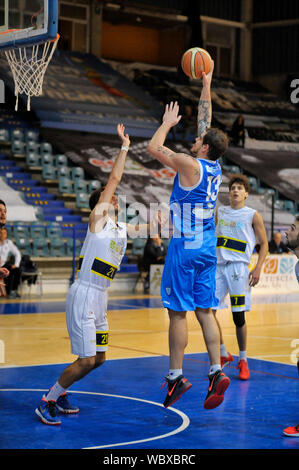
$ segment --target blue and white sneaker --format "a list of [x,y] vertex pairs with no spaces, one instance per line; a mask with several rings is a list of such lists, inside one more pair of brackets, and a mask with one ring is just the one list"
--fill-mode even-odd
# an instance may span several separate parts
[[61,421],[57,416],[56,402],[54,401],[47,401],[44,396],[43,396],[39,407],[35,409],[35,412],[40,419],[44,424],[53,425],[60,425]]
[[66,414],[75,414],[79,412],[79,408],[74,406],[70,404],[67,397],[69,396],[67,395],[69,394],[65,393],[61,395],[60,395],[58,399],[57,398],[56,406],[59,411],[60,412]]

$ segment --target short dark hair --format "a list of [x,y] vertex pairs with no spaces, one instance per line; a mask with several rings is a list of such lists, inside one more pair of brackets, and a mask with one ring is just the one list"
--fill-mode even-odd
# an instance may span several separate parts
[[92,211],[98,202],[101,194],[101,193],[103,190],[103,188],[99,188],[95,190],[91,193],[89,200],[89,206]]
[[222,130],[215,128],[210,128],[204,136],[203,139],[203,145],[209,145],[209,149],[208,154],[209,159],[215,161],[223,155],[226,151],[228,147],[228,139],[227,135]]
[[6,209],[6,205],[4,201],[2,200],[0,200],[0,205],[4,205]]
[[250,187],[248,179],[244,174],[232,174],[230,178],[228,183],[229,191],[230,191],[232,186],[234,183],[238,183],[243,185],[245,189],[245,191],[249,193],[250,189]]

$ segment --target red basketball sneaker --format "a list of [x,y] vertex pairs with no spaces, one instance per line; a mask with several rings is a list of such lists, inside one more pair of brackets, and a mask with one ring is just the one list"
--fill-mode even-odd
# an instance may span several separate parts
[[283,430],[283,434],[289,437],[295,437],[299,438],[299,424],[296,426],[292,426],[287,428]]
[[242,359],[241,359],[238,364],[237,368],[239,369],[239,379],[243,380],[247,380],[250,378],[250,374],[248,366],[248,362],[246,360]]

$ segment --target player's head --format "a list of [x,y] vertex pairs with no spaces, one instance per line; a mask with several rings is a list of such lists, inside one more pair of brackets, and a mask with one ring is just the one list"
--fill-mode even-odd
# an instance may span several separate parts
[[246,198],[247,198],[249,194],[250,188],[248,180],[246,176],[242,174],[233,174],[230,178],[228,183],[229,191],[229,196],[231,204],[238,204],[244,202]]
[[[93,210],[99,201],[100,197],[102,193],[105,189],[105,187],[103,188],[99,188],[93,191],[90,196],[89,201],[89,206],[91,210]],[[115,195],[113,195],[110,201],[110,203],[113,207],[115,211],[118,211],[119,208],[118,203],[118,197]]]
[[210,128],[204,135],[203,137],[197,137],[191,148],[192,154],[196,156],[204,156],[210,160],[215,161],[219,158],[226,152],[228,145],[228,138],[226,134],[222,131],[218,129],[214,128]]
[[6,224],[7,216],[6,205],[4,201],[2,200],[0,200],[0,228],[4,226]]
[[294,250],[298,248],[299,246],[299,217],[297,217],[295,221],[291,226],[290,228],[286,233],[286,237],[287,245],[289,248]]

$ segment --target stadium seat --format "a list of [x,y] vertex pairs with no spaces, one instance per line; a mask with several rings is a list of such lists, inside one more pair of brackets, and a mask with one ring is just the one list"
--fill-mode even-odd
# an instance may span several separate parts
[[52,223],[50,222],[46,228],[46,236],[49,238],[57,238],[62,237],[62,230],[60,224],[53,222]]
[[25,144],[23,141],[19,140],[13,140],[11,146],[11,150],[14,156],[15,155],[24,155],[25,153]]
[[54,158],[52,154],[44,153],[45,154],[41,154],[41,159],[42,165],[50,165],[54,166]]
[[50,165],[43,165],[42,172],[42,178],[45,180],[50,180],[52,181],[57,180],[57,171],[56,167],[53,166],[49,164]]
[[50,256],[57,257],[61,257],[66,256],[66,249],[65,244],[62,238],[58,237],[54,238],[51,238],[49,241],[49,248]]
[[87,193],[83,192],[76,192],[76,206],[79,208],[86,209],[84,208],[89,209],[89,196]]
[[6,129],[0,129],[0,142],[2,143],[6,143],[10,142],[10,140],[9,131]]
[[32,254],[32,248],[30,240],[27,238],[17,238],[15,241],[16,245],[20,251],[22,255],[27,255],[31,256]]
[[13,129],[11,132],[11,139],[12,141],[16,141],[21,140],[19,141],[24,141],[24,132],[22,130],[18,129]]
[[61,178],[58,180],[59,192],[62,193],[73,193],[73,183],[71,179],[67,178]]
[[56,164],[58,179],[63,178],[71,178],[71,169],[69,167],[65,166],[57,166]]
[[56,166],[57,168],[62,167],[67,167],[68,165],[68,158],[63,154],[57,154],[55,157]]
[[[74,250],[74,242],[73,238],[67,238],[66,241],[66,252],[67,256],[73,256]],[[81,251],[82,243],[79,239],[75,239],[75,256],[77,257],[79,256]]]
[[28,239],[29,237],[29,226],[21,224],[22,225],[16,225],[12,227],[12,232],[15,239],[26,238]]
[[256,192],[258,192],[259,187],[259,183],[257,178],[253,177],[248,177],[248,181],[250,185],[250,189]]
[[38,223],[32,223],[30,227],[30,235],[32,239],[46,238],[46,228],[45,226]]
[[88,192],[88,184],[86,180],[82,179],[77,179],[75,180],[74,181],[74,189],[76,193],[79,192]]
[[28,141],[26,144],[26,154],[28,154],[32,152],[38,153],[39,155],[39,144],[37,142],[33,141]]
[[33,256],[42,257],[46,257],[50,256],[50,254],[47,240],[43,237],[39,237],[41,238],[37,238],[33,239],[32,246],[32,254]]
[[32,152],[26,154],[26,163],[28,167],[35,166],[41,166],[41,160],[40,155],[36,152],[32,151]]
[[296,207],[294,201],[289,200],[285,200],[284,203],[284,209],[288,211],[289,212],[294,213],[296,209]]
[[25,130],[25,140],[27,143],[31,141],[38,143],[39,139],[39,133],[36,131],[27,130],[26,132]]
[[83,168],[79,167],[73,167],[72,170],[72,177],[73,181],[77,180],[78,179],[84,179],[84,177],[85,177]]
[[52,146],[51,144],[47,142],[44,142],[40,144],[40,154],[43,155],[52,155]]
[[101,182],[98,180],[90,180],[88,185],[88,189],[89,193],[91,193],[95,190],[99,188],[101,188]]

